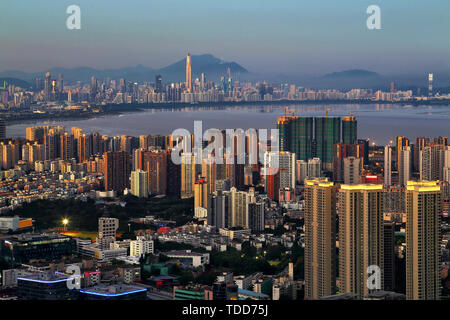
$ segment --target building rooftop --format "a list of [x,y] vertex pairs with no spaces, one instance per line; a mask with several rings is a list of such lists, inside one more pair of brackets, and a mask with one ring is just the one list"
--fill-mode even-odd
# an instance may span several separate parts
[[328,296],[324,296],[318,299],[321,300],[355,300],[357,297],[357,295],[353,293],[340,293],[342,294],[337,294]]
[[20,277],[16,278],[19,280],[35,282],[44,283],[49,283],[64,282],[68,280],[69,276],[64,274],[49,272],[51,273],[46,273],[42,272],[44,273],[38,273]]
[[403,299],[403,300],[407,297],[403,294],[389,291],[378,290],[369,294],[368,297],[370,299],[385,299],[391,300]]
[[29,233],[25,233],[27,234],[22,234],[10,236],[6,241],[12,241],[17,243],[17,242],[21,243],[35,241],[45,241],[61,239],[70,239],[71,237],[69,236],[56,233],[47,234]]
[[166,255],[170,255],[185,256],[202,256],[205,254],[189,251],[191,250],[182,250],[178,251],[169,251],[162,254]]
[[147,289],[140,287],[131,285],[121,284],[115,284],[113,285],[100,285],[80,290],[80,294],[81,293],[92,295],[107,297],[111,297],[131,294],[141,292],[147,291]]
[[259,298],[269,298],[269,296],[263,293],[258,293],[253,291],[242,289],[238,289],[238,294],[247,295],[247,296],[251,296]]

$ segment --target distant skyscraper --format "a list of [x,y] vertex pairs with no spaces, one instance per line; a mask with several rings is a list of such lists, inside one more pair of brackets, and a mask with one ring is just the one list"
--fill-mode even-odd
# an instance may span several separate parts
[[196,173],[195,156],[191,153],[182,153],[181,156],[181,198],[190,198],[194,196],[194,190],[193,190],[196,179]]
[[120,151],[118,152],[113,152],[109,151],[103,155],[104,161],[105,188],[105,190],[109,191],[113,190],[119,193],[119,194],[123,192],[125,188],[128,188],[130,184],[129,176],[130,172],[130,157],[128,153]]
[[60,93],[63,92],[64,88],[64,83],[63,76],[64,75],[60,74],[58,76],[58,90]]
[[443,180],[449,182],[450,182],[450,146],[446,146],[444,150],[444,155],[443,174]]
[[5,139],[6,137],[6,126],[5,122],[3,118],[0,118],[0,139]]
[[360,158],[352,157],[346,157],[348,158],[344,158],[344,184],[351,185],[358,184],[360,183],[361,169],[361,160]]
[[429,145],[430,144],[430,140],[429,138],[421,137],[417,137],[416,140],[416,142],[414,146],[413,168],[416,172],[420,171],[420,153],[423,149],[425,147]]
[[207,216],[206,211],[207,213],[208,203],[208,184],[205,178],[203,177],[199,177],[197,181],[194,185],[194,205],[195,217],[198,218],[204,218]]
[[350,144],[338,143],[333,146],[333,178],[334,182],[338,182],[342,183],[344,180],[344,159],[348,157],[354,157],[360,159],[361,167],[362,169],[364,164],[363,157],[364,151],[363,145],[359,144],[355,142],[356,143]]
[[230,204],[231,199],[230,196],[230,192],[225,192],[221,190],[214,193],[208,200],[208,206],[207,223],[208,225],[216,227],[217,229],[222,228],[227,228],[231,222],[230,213],[231,215]]
[[250,188],[249,192],[239,191],[236,188],[232,187],[229,192],[230,193],[230,197],[231,221],[231,227],[236,227],[249,228],[249,221],[248,208],[249,204],[255,202],[255,197],[254,190]]
[[433,96],[433,78],[434,76],[431,72],[428,77],[428,96],[431,97]]
[[135,196],[140,198],[144,198],[148,197],[148,173],[139,169],[131,172],[131,178],[130,176],[131,186],[131,193]]
[[333,183],[328,181],[326,177],[305,181],[305,299],[317,299],[323,296],[332,295],[336,293],[336,190]]
[[295,153],[280,151],[282,152],[266,152],[264,156],[264,160],[265,170],[269,170],[272,168],[279,170],[280,181],[279,186],[280,189],[286,188],[290,188],[295,189]]
[[280,180],[280,171],[276,169],[270,168],[268,169],[264,169],[265,191],[267,195],[268,198],[277,201],[279,200]]
[[188,91],[188,92],[192,92],[192,75],[191,62],[191,58],[190,54],[188,54],[186,60],[186,87]]
[[389,221],[385,221],[384,224],[384,290],[389,291],[394,291],[395,287],[395,223]]
[[410,142],[408,138],[403,136],[397,136],[396,139],[396,167],[398,170],[398,166],[400,162],[400,150],[404,147],[406,147],[410,145]]
[[439,180],[443,179],[443,171],[445,159],[445,146],[436,144],[432,144],[423,148],[420,152],[420,180],[429,181]]
[[60,151],[60,158],[64,160],[69,160],[73,158],[74,158],[74,151],[75,153],[74,146],[74,137],[73,135],[66,132],[60,136],[60,144],[61,142]]
[[249,228],[253,231],[251,232],[256,233],[263,232],[265,228],[265,216],[264,218],[265,210],[265,206],[263,202],[259,202],[261,203],[249,203],[248,206]]
[[170,195],[174,195],[178,197],[180,196],[181,192],[181,165],[177,164],[175,164],[171,159],[171,155],[169,150],[167,157],[167,194]]
[[162,76],[160,75],[156,75],[155,78],[155,92],[157,93],[161,93],[163,92],[162,81]]
[[386,145],[384,149],[384,185],[387,187],[391,186],[392,182],[392,148],[390,145]]
[[46,101],[50,101],[51,97],[51,76],[50,72],[47,72],[45,76],[44,85],[44,94]]
[[201,76],[201,89],[204,90],[205,88],[206,81],[206,77],[204,73],[202,73]]
[[139,138],[139,148],[146,150],[148,149],[149,145],[149,136],[147,135],[140,135]]
[[355,117],[353,116],[348,116],[343,118],[342,123],[342,140],[344,144],[354,144],[357,140],[357,122]]
[[396,92],[395,83],[396,82],[391,82],[390,91],[391,93],[395,93]]
[[440,217],[442,213],[441,198],[441,187],[435,182],[415,182],[409,181],[406,193],[406,296],[407,300],[440,300],[441,283],[440,262],[439,256],[440,252]]
[[308,170],[307,177],[310,179],[318,178],[322,176],[322,163],[320,159],[318,158],[311,158],[313,159],[309,159],[307,165]]
[[162,195],[166,194],[167,188],[167,162],[172,160],[168,159],[168,152],[166,151],[153,150],[151,151],[144,152],[144,170],[148,172],[148,188],[150,194],[157,194]]
[[369,139],[359,139],[358,138],[357,143],[359,146],[361,154],[360,156],[363,158],[363,165],[368,165],[369,161]]
[[404,147],[399,150],[399,154],[398,175],[398,184],[401,186],[405,186],[410,179],[411,175],[411,154],[412,154],[410,145],[409,147]]
[[119,220],[116,218],[103,217],[98,219],[98,234],[97,241],[96,241],[99,245],[101,249],[109,249],[110,244],[114,242],[116,237],[116,232],[119,226]]
[[316,157],[321,159],[324,169],[331,171],[333,163],[333,145],[340,142],[341,136],[341,121],[339,117],[315,117],[315,124],[314,133],[315,131]]
[[367,184],[363,185],[341,185],[338,195],[339,201],[339,269],[340,293],[355,293],[360,299],[366,296],[371,292],[367,285],[368,275],[368,267],[374,265],[379,266],[381,273],[381,289],[383,289],[383,271],[384,267],[383,260],[384,256],[383,249],[383,233],[384,229],[383,222],[384,198],[383,194],[384,190],[382,185],[374,185]]
[[308,165],[307,161],[301,160],[296,160],[296,180],[297,184],[303,184],[305,180],[308,176]]
[[279,131],[279,147],[280,151],[289,151],[296,154],[296,160],[302,160],[307,161],[313,157],[312,147],[313,145],[313,117],[308,117],[283,116],[278,118],[277,123],[277,127]]

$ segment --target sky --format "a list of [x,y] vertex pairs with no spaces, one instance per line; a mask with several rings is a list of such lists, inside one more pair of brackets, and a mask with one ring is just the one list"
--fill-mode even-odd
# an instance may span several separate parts
[[[445,71],[450,73],[450,0],[225,0],[121,0],[2,0],[0,4],[0,70],[20,70],[30,72],[38,72],[54,67],[73,67],[86,66],[100,69],[142,65],[157,68],[170,64],[184,57],[188,51],[192,54],[210,53],[224,60],[237,62],[252,72],[264,74],[291,74],[298,73],[315,75],[356,68],[365,69],[385,74],[402,74]],[[81,30],[69,30],[66,26],[66,8],[74,4],[81,8]],[[365,12],[370,5],[378,5],[381,10],[381,30],[369,30],[365,24],[369,15]]]

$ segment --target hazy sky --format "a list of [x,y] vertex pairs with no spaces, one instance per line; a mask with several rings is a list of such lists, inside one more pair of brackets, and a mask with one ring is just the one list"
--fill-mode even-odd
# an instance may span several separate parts
[[[386,74],[450,70],[450,0],[224,0],[20,0],[0,0],[0,70],[42,71],[52,67],[68,67],[87,66],[97,68],[114,68],[141,64],[155,68],[164,66],[182,58],[188,52],[195,54],[209,53],[228,61],[236,61],[251,71],[259,73],[318,74],[352,68],[362,68]],[[73,3],[81,7],[81,30],[67,30],[66,25],[66,8]],[[366,8],[373,4],[380,5],[382,30],[368,30],[366,26]]]

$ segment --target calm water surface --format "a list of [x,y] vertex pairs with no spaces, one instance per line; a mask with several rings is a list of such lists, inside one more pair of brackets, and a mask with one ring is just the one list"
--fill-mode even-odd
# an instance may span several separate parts
[[[275,128],[277,117],[284,114],[284,108],[280,106],[235,106],[218,108],[208,107],[189,107],[182,109],[151,110],[117,115],[110,115],[90,119],[63,121],[48,121],[28,122],[7,126],[7,135],[11,137],[24,137],[26,127],[33,125],[53,124],[64,125],[68,131],[73,126],[79,127],[88,132],[96,131],[102,134],[113,135],[128,135],[137,136],[143,134],[169,134],[177,128],[184,128],[193,132],[193,122],[200,119],[203,123],[203,130],[210,128],[224,129],[228,128],[257,129],[264,128],[268,129]],[[385,105],[370,104],[364,105],[348,104],[332,106],[304,105],[290,106],[297,116],[324,116],[326,108],[329,108],[328,116],[345,116],[351,113],[358,119],[358,138],[369,138],[379,144],[385,144],[401,134],[415,140],[417,136],[433,137],[438,136],[450,136],[450,106],[417,106]]]

